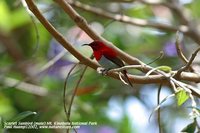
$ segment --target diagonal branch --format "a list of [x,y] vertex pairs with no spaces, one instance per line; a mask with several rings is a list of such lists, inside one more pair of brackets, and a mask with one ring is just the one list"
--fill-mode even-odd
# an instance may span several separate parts
[[57,41],[66,49],[82,63],[85,64],[85,63],[89,65],[91,67],[95,69],[96,69],[98,65],[93,61],[89,59],[84,56],[73,47],[63,36],[63,35],[58,32],[57,31],[49,22],[49,21],[46,20],[39,10],[35,5],[32,0],[26,0],[26,2],[29,8],[39,20],[49,32],[50,34],[51,32],[52,36],[54,36]]
[[[63,9],[80,28],[84,31],[94,40],[100,40],[102,41],[110,47],[112,47],[118,54],[120,58],[128,64],[133,64],[137,65],[144,64],[143,62],[136,58],[129,55],[113,45],[112,43],[106,40],[99,35],[92,29],[91,28],[87,23],[87,21],[81,16],[71,7],[69,3],[64,0],[54,0],[59,6],[63,8]],[[146,71],[148,71],[147,69]]]

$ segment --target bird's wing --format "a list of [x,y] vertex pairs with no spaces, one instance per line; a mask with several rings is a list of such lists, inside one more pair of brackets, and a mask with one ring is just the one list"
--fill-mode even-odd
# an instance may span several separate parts
[[115,64],[120,67],[123,67],[124,65],[123,61],[117,57],[111,57],[105,56],[105,58],[106,58]]

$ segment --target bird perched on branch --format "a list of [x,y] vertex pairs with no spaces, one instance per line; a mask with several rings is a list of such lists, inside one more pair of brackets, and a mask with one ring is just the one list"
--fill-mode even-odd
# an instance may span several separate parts
[[[124,65],[123,61],[118,57],[117,52],[113,49],[107,46],[102,42],[97,40],[94,41],[88,44],[84,44],[81,46],[90,46],[92,48],[93,52],[93,54],[96,60],[101,66],[105,68],[106,71],[109,71],[111,69],[123,67]],[[129,85],[133,87],[133,86],[129,79],[127,75],[127,71],[125,70],[124,70],[122,72],[125,78]]]

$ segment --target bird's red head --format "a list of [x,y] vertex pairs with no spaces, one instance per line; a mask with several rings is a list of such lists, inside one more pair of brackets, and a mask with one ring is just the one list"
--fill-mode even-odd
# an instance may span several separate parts
[[90,46],[94,51],[97,51],[105,48],[106,47],[107,47],[103,42],[96,40],[88,44],[83,44],[83,46],[86,45]]

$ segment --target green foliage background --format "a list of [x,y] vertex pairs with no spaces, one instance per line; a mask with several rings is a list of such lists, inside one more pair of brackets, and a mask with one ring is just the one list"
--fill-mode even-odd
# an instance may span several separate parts
[[[49,93],[44,96],[39,96],[19,90],[16,86],[10,87],[6,86],[3,81],[7,77],[22,80],[26,77],[35,73],[52,58],[48,54],[51,49],[52,37],[36,18],[32,16],[33,20],[26,10],[19,1],[5,0],[7,1],[0,1],[0,35],[8,40],[12,40],[12,44],[13,51],[9,52],[4,42],[0,38],[0,116],[2,121],[9,121],[16,117],[21,113],[26,111],[37,112],[37,114],[31,114],[20,121],[66,121],[66,117],[64,112],[62,99],[64,82],[67,73],[72,64],[77,62],[69,53],[62,59],[70,64],[61,67],[54,65],[48,70],[37,76],[32,78],[29,83],[44,87]],[[134,85],[136,91],[133,96],[133,91],[127,86],[120,82],[110,78],[99,75],[93,70],[88,68],[79,89],[94,87],[95,91],[84,95],[76,96],[73,105],[71,119],[73,121],[97,121],[99,125],[90,131],[97,133],[100,127],[106,126],[113,129],[113,131],[120,133],[136,133],[140,131],[139,127],[133,127],[134,123],[139,123],[139,121],[131,120],[128,113],[123,109],[127,98],[134,97],[138,99],[147,109],[150,114],[154,107],[151,102],[145,102],[145,96],[140,92],[145,85]],[[104,30],[102,36],[114,43],[117,47],[147,63],[159,56],[160,51],[168,52],[165,48],[169,44],[173,47],[175,40],[175,33],[162,31],[156,29],[132,26],[117,22],[110,23],[111,20],[106,19],[78,9],[75,9],[91,23],[95,22],[102,26],[108,24]],[[69,33],[68,30],[76,26],[71,19],[52,1],[39,0],[35,2],[48,20],[62,33],[70,38],[74,38],[75,34]],[[108,2],[102,2],[89,0],[82,2],[102,8],[106,10],[110,10],[115,7],[115,12],[124,14],[133,17],[146,19],[156,21],[158,16],[153,12],[153,7],[139,4],[132,5],[126,4],[114,5]],[[162,122],[164,131],[169,133],[174,131],[174,126],[171,130],[169,122],[173,123],[178,119],[187,119],[188,108],[176,107],[175,101],[169,105],[163,106],[161,117],[163,117]],[[155,66],[165,65],[170,66],[174,70],[178,68],[182,65],[180,60],[175,54],[171,55],[165,52],[165,57],[150,65]],[[109,109],[109,102],[113,97],[119,100],[123,111],[121,119],[117,121],[108,116],[107,112]],[[200,12],[199,8],[200,4],[200,0],[194,0],[184,6],[190,11],[193,18],[198,22],[200,16]],[[70,77],[67,91],[72,92],[78,79],[83,66],[81,64]],[[189,39],[184,37],[184,52],[188,55],[192,54],[191,48],[197,46]],[[92,51],[81,47],[81,41],[77,38],[73,42],[75,47],[89,57]],[[43,133],[64,132],[64,130],[53,130],[47,129],[45,130],[37,130],[38,133]],[[31,132],[35,132],[35,130],[14,130],[7,130],[14,133]],[[146,88],[154,90],[148,92],[156,94],[157,85],[150,85]],[[168,21],[175,25],[179,22],[171,17]],[[156,129],[156,119],[148,124]],[[17,51],[21,54],[20,58],[11,55]],[[68,102],[72,93],[67,93]],[[131,71],[134,73],[141,74],[139,71]],[[38,34],[34,25],[33,19],[37,28]],[[55,74],[49,74],[51,70]],[[88,40],[83,38],[83,42]],[[182,129],[186,125],[181,125]],[[167,87],[166,90],[171,91]],[[172,48],[171,51],[175,50]]]

